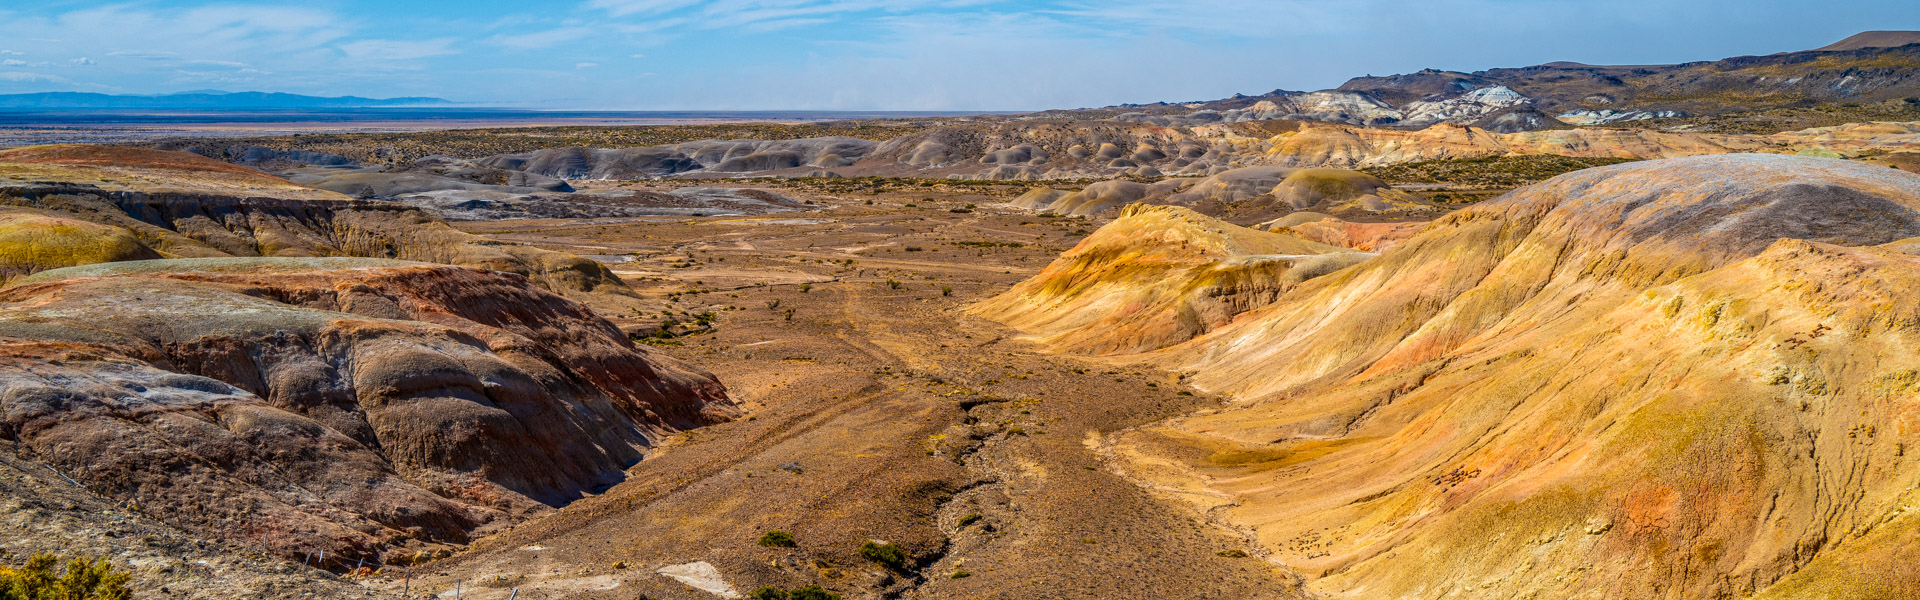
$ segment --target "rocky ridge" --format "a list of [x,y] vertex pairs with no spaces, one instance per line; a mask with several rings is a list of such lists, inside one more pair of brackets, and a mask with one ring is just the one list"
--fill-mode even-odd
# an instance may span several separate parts
[[50,268],[133,258],[362,256],[467,265],[525,275],[548,289],[564,294],[617,295],[630,293],[612,273],[594,261],[566,254],[482,239],[456,230],[408,205],[359,199],[303,186],[254,170],[185,153],[93,146],[41,146],[0,151],[0,207],[1,229],[19,244],[0,248],[0,277],[12,277]]
[[1380,217],[1414,218],[1437,215],[1444,209],[1389,186],[1378,179],[1359,172],[1337,169],[1306,169],[1282,167],[1249,167],[1224,171],[1210,177],[1170,179],[1149,184],[1130,180],[1112,180],[1095,183],[1073,192],[1036,187],[1013,201],[1014,206],[1060,214],[1086,216],[1110,212],[1130,203],[1158,204],[1188,207],[1203,214],[1244,225],[1270,221],[1301,211]]

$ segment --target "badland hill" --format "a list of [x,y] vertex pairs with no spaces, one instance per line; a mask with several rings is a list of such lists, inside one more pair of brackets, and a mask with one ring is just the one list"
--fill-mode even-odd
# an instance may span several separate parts
[[[0,317],[0,430],[16,455],[94,494],[180,531],[341,572],[365,564],[401,564],[543,514],[623,479],[624,471],[667,434],[733,417],[735,405],[712,374],[634,344],[627,335],[574,299],[630,297],[632,290],[596,262],[565,254],[487,240],[460,232],[405,205],[352,199],[192,154],[96,147],[33,147],[0,153],[0,245],[4,245]],[[262,566],[242,566],[222,576],[242,594]]]
[[[1576,172],[1449,214],[1378,257],[1302,281],[1185,341],[1126,318],[1137,304],[1090,305],[1032,291],[1061,288],[1062,274],[1086,261],[1071,252],[1027,284],[974,309],[1030,331],[1054,347],[1099,351],[1180,370],[1195,386],[1241,400],[1230,406],[1107,437],[1117,469],[1254,535],[1271,558],[1310,577],[1309,591],[1346,597],[1623,596],[1674,593],[1687,597],[1902,597],[1920,585],[1910,564],[1913,537],[1911,427],[1913,321],[1901,298],[1920,271],[1910,246],[1920,227],[1920,176],[1830,159],[1738,155],[1653,161]],[[1179,278],[1128,278],[1095,272],[1071,281],[1080,289],[1111,284],[1133,295],[1165,294],[1188,285]],[[1123,218],[1088,240],[1130,234],[1145,247],[1188,226],[1137,227]],[[1245,259],[1202,249],[1184,257],[1189,269],[1223,269]],[[1055,325],[1068,318],[1106,325],[1076,332]],[[1228,237],[1257,234],[1216,221],[1207,226]],[[1149,344],[1096,345],[1102,339],[1153,339]]]

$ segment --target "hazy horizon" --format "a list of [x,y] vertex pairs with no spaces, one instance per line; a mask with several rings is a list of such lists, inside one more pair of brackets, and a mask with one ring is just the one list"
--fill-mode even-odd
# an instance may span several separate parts
[[1327,3],[1232,0],[1177,3],[1139,1],[1018,3],[987,0],[898,0],[874,2],[827,0],[584,0],[543,12],[500,1],[389,3],[339,0],[292,8],[256,3],[147,2],[110,4],[60,1],[0,11],[0,93],[71,91],[116,94],[162,94],[205,89],[371,97],[429,96],[486,107],[573,110],[692,111],[1007,111],[1209,99],[1283,89],[1310,90],[1336,86],[1350,77],[1412,72],[1426,67],[1468,71],[1568,60],[1596,64],[1675,63],[1815,48],[1867,29],[1920,29],[1920,5],[1885,0],[1821,6],[1802,3],[1707,1],[1678,6],[1660,2],[1366,1]]

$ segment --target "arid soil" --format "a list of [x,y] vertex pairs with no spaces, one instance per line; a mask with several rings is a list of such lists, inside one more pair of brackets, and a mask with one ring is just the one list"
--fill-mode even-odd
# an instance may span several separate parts
[[[632,257],[612,265],[651,304],[610,317],[637,332],[668,330],[683,334],[657,340],[658,349],[714,370],[747,411],[742,419],[681,434],[629,471],[630,480],[543,519],[477,542],[468,551],[418,567],[411,582],[387,578],[376,585],[437,593],[459,587],[468,598],[609,598],[714,598],[658,571],[701,573],[710,565],[728,591],[744,594],[762,586],[794,588],[815,584],[852,597],[1079,598],[1117,597],[1290,598],[1296,583],[1289,573],[1265,561],[1240,533],[1213,526],[1183,504],[1159,498],[1106,470],[1093,442],[1108,433],[1217,405],[1160,372],[1041,354],[999,326],[964,314],[963,308],[1025,279],[1099,223],[993,206],[989,197],[890,194],[867,206],[861,197],[810,196],[828,209],[799,217],[675,219],[606,223],[555,221],[463,223],[471,232],[567,251]],[[871,539],[896,544],[910,557],[896,570],[861,557],[856,550]],[[793,533],[797,548],[762,547],[755,541],[772,529]],[[663,327],[663,312],[685,325]]]
[[[191,155],[67,147],[0,154],[1,210],[0,415],[0,562],[54,550],[109,557],[151,597],[742,598],[756,589],[821,587],[849,598],[1210,598],[1586,596],[1644,597],[1671,588],[1689,597],[1911,597],[1912,461],[1912,272],[1920,179],[1880,164],[1782,156],[1697,157],[1584,170],[1425,221],[1378,222],[1327,203],[1242,227],[1193,207],[1140,205],[1063,217],[1023,184],[899,179],[740,180],[741,189],[791,199],[778,214],[632,215],[447,223],[399,204],[348,198]],[[584,195],[663,183],[568,181]],[[1223,175],[1190,185],[1219,196],[1250,179]],[[1284,180],[1238,196],[1281,200]]]

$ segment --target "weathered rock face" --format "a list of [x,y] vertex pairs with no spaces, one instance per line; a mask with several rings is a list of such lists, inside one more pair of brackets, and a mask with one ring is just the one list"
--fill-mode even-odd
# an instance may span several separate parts
[[414,543],[452,542],[539,513],[617,481],[658,435],[723,419],[734,413],[724,389],[711,375],[633,345],[616,328],[578,304],[535,288],[523,277],[468,268],[377,260],[256,258],[135,261],[53,270],[17,281],[0,294],[0,433],[31,459],[51,465],[97,492],[136,504],[174,525],[211,537],[238,539],[290,554],[324,550],[335,567]]
[[1037,275],[1005,293],[971,307],[971,312],[1020,328],[1055,350],[1095,354],[1125,354],[1155,350],[1185,341],[1230,321],[1234,316],[1269,303],[1296,284],[1372,257],[1369,253],[1350,252],[1291,236],[1242,228],[1178,207],[1134,204],[1122,210],[1120,217],[1085,239]]
[[1277,558],[1314,579],[1309,588],[1330,596],[1363,598],[1544,597],[1907,597],[1920,590],[1914,482],[1920,475],[1919,377],[1920,263],[1911,251],[1920,230],[1920,177],[1884,167],[1824,159],[1747,155],[1655,161],[1580,171],[1447,215],[1377,259],[1293,286],[1272,303],[1150,359],[1187,371],[1197,385],[1247,400],[1232,408],[1119,435],[1109,440],[1123,470],[1215,509],[1214,515],[1253,532]]
[[1299,211],[1401,218],[1438,215],[1444,209],[1397,190],[1364,173],[1337,169],[1307,169],[1269,166],[1231,169],[1203,178],[1174,178],[1149,184],[1128,180],[1100,181],[1072,193],[1038,187],[1013,200],[1015,206],[1077,216],[1107,214],[1133,203],[1180,206],[1239,225],[1250,225],[1271,221]]
[[1365,252],[1378,253],[1386,252],[1412,236],[1428,224],[1423,221],[1387,223],[1365,223],[1346,221],[1323,213],[1307,212],[1296,212],[1285,217],[1257,225],[1254,228],[1289,234],[1316,242]]
[[[43,146],[0,152],[0,205],[17,208],[0,218],[24,224],[29,217],[68,219],[106,226],[93,235],[121,247],[129,237],[139,245],[112,252],[120,258],[254,256],[363,256],[467,265],[522,274],[558,293],[631,293],[600,264],[577,256],[487,240],[461,232],[405,204],[354,199],[335,193],[307,188],[259,172],[187,153],[90,146]],[[88,262],[52,257],[41,262],[19,262],[1,267],[7,275]],[[35,233],[28,245],[46,249],[52,244]],[[26,247],[3,246],[0,256],[27,252]]]
[[874,142],[852,138],[827,137],[796,140],[708,140],[661,146],[617,149],[560,148],[521,154],[493,156],[477,161],[480,165],[530,173],[540,176],[573,179],[632,179],[672,175],[699,171],[721,173],[776,171],[803,167],[830,168],[853,164],[875,148]]

